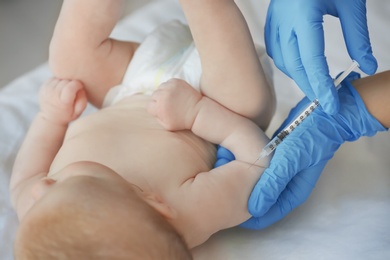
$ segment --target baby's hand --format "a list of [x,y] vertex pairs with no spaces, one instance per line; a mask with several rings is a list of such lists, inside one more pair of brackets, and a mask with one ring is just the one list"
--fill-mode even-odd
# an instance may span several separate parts
[[173,131],[188,129],[191,129],[197,113],[196,105],[202,97],[201,94],[192,87],[185,81],[178,79],[172,79],[160,85],[158,89],[153,93],[151,102],[148,107],[148,112],[158,118],[159,122],[168,130]]
[[74,80],[63,80],[55,78],[51,78],[41,87],[40,96],[40,107],[43,114],[45,118],[55,123],[63,124],[67,124],[72,121],[79,117],[84,110],[87,104],[87,98],[81,82]]

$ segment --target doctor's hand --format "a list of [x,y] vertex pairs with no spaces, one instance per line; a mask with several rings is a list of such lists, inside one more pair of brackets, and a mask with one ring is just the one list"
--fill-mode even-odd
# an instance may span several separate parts
[[[268,168],[264,172],[255,186],[248,201],[248,210],[253,217],[240,226],[252,229],[262,229],[278,221],[307,199],[314,187],[325,165],[333,156],[343,142],[356,140],[362,136],[372,136],[378,132],[386,130],[367,110],[360,96],[352,86],[349,81],[359,78],[359,74],[353,72],[342,84],[344,86],[339,90],[340,104],[340,112],[334,116],[328,115],[319,107],[310,115],[293,131],[284,140],[277,148]],[[288,117],[277,132],[276,134],[293,120],[311,103],[309,99],[305,98],[292,109]],[[219,166],[231,158],[227,151],[221,148],[217,154]]]
[[328,14],[339,18],[348,52],[351,58],[359,63],[361,70],[368,74],[374,74],[377,68],[377,61],[373,56],[369,38],[366,14],[366,0],[360,0],[271,0],[268,10],[265,28],[265,42],[268,55],[273,59],[276,66],[287,75],[294,80],[304,93],[311,100],[318,99],[325,112],[332,115],[337,113],[340,105],[337,93],[334,87],[324,53],[324,45],[323,16]]
[[[287,214],[306,200],[313,189],[325,165],[333,156],[342,143],[346,141],[354,141],[363,136],[373,136],[379,131],[387,130],[368,111],[358,92],[354,89],[350,82],[360,77],[358,73],[353,72],[343,82],[339,91],[340,105],[340,110],[338,114],[333,116],[327,114],[319,107],[300,124],[277,148],[269,166],[265,171],[252,191],[248,204],[249,211],[253,217],[241,226],[252,229],[260,229],[268,226],[283,218]],[[296,107],[292,109],[282,128],[296,118],[311,102],[305,97]]]

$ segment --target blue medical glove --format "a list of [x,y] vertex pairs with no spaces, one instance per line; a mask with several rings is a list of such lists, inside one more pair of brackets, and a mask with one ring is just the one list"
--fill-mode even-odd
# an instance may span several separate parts
[[325,112],[332,115],[337,113],[340,104],[331,78],[329,74],[329,70],[324,53],[324,45],[323,16],[327,14],[340,18],[343,34],[350,57],[358,62],[362,71],[368,74],[374,74],[377,68],[377,61],[373,56],[369,38],[366,14],[366,0],[271,0],[268,10],[265,28],[265,40],[267,53],[273,59],[276,66],[287,75],[293,79],[310,100],[318,99]]
[[219,145],[218,144],[217,151],[217,159],[214,165],[214,168],[216,168],[225,164],[233,160],[235,160],[235,156],[227,149]]
[[[363,136],[372,136],[378,132],[387,130],[368,112],[360,96],[352,86],[349,81],[359,78],[359,74],[353,72],[343,83],[339,91],[340,105],[340,110],[338,114],[333,116],[327,114],[319,107],[300,124],[277,148],[269,166],[265,171],[252,191],[248,204],[249,211],[253,217],[240,226],[252,229],[260,229],[268,226],[279,220],[305,201],[314,187],[325,165],[332,157],[341,144],[347,141],[354,141]],[[304,109],[311,103],[308,98],[304,98],[292,111],[277,133],[293,120]]]

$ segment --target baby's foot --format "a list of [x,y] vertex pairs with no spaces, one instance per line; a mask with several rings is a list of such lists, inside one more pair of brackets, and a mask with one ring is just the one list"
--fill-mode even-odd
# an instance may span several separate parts
[[158,89],[153,93],[151,102],[148,107],[148,112],[157,117],[159,121],[167,130],[174,131],[187,129],[191,129],[197,113],[196,105],[202,97],[201,94],[186,82],[179,79],[172,79],[160,85]]

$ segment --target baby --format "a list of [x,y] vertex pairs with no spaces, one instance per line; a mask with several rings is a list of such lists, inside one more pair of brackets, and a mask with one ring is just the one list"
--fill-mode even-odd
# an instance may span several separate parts
[[[15,161],[10,187],[12,202],[21,223],[15,242],[15,255],[17,259],[191,259],[190,249],[204,242],[217,231],[235,226],[250,218],[246,204],[252,188],[268,164],[268,158],[252,165],[268,139],[263,131],[269,123],[275,108],[274,92],[266,79],[245,20],[233,0],[180,0],[190,28],[176,22],[164,25],[146,38],[141,44],[110,39],[109,35],[119,18],[123,1],[99,0],[65,0],[52,39],[50,51],[50,64],[55,76],[43,85],[40,94],[40,111],[34,120]],[[235,154],[236,160],[218,168],[212,169],[215,158],[215,144],[221,144]],[[101,110],[76,120],[84,110],[88,101]]]

